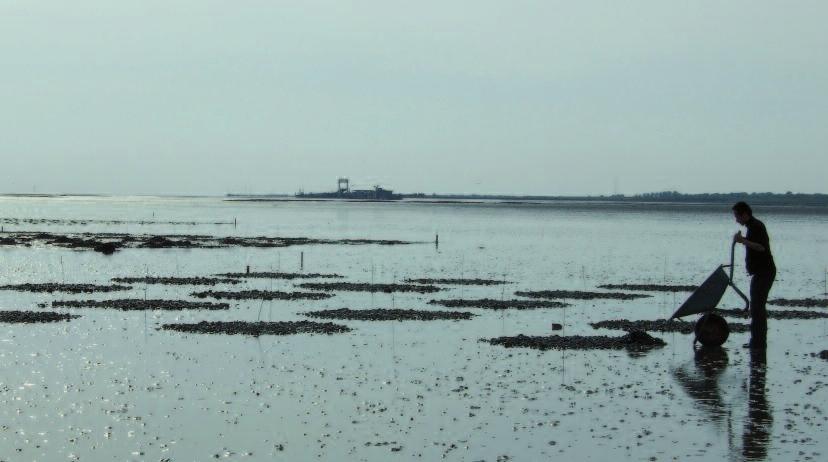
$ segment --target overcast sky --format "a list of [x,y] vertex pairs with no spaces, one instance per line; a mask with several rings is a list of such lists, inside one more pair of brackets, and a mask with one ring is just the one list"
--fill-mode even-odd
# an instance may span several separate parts
[[334,189],[337,175],[349,176],[358,187],[378,183],[398,191],[554,194],[598,194],[677,190],[685,192],[770,191],[826,192],[828,165],[828,2],[820,1],[468,1],[160,0],[0,0],[0,192],[78,192],[124,194],[223,194],[227,192],[290,192]]

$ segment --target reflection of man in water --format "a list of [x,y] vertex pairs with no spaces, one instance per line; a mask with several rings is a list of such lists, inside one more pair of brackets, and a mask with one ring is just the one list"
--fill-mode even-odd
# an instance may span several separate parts
[[766,348],[767,326],[767,317],[766,304],[769,292],[776,276],[776,269],[770,246],[769,237],[764,224],[753,216],[751,207],[746,202],[738,202],[732,208],[736,221],[747,228],[746,236],[742,237],[741,230],[734,235],[734,242],[742,244],[746,247],[746,263],[747,271],[751,275],[750,294],[751,329],[751,338],[750,343],[744,346],[752,348]]
[[742,452],[745,460],[762,460],[766,458],[772,423],[772,416],[765,392],[766,358],[766,351],[762,349],[752,349],[750,360],[750,373],[748,419],[743,431],[742,442]]
[[[732,442],[729,417],[730,413],[730,404],[723,399],[718,384],[719,378],[728,366],[728,356],[724,349],[717,347],[696,349],[694,361],[694,370],[685,365],[674,370],[673,375],[677,381],[712,423],[728,435],[728,448],[732,456],[740,451]],[[766,360],[765,349],[751,349],[748,394],[748,414],[743,427],[741,453],[743,460],[753,461],[764,460],[767,456],[772,424],[772,415],[765,391]]]

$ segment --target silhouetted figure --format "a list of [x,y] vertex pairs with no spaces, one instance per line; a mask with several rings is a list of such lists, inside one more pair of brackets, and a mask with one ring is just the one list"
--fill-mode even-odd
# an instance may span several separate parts
[[768,296],[776,275],[776,269],[770,246],[770,239],[764,224],[753,216],[751,207],[746,202],[738,202],[732,208],[736,221],[747,228],[746,236],[742,237],[741,230],[734,235],[734,241],[744,245],[746,249],[746,263],[747,271],[751,276],[750,290],[751,340],[744,346],[752,348],[766,348],[767,342],[767,317],[766,304]]
[[748,419],[744,427],[742,439],[742,454],[745,460],[762,460],[766,458],[770,439],[772,424],[772,414],[766,396],[765,387],[766,365],[766,349],[751,349],[750,356],[750,373],[749,392]]

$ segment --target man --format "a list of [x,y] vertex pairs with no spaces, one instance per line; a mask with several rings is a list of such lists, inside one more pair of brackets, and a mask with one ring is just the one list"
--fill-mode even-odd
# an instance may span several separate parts
[[746,236],[742,237],[741,230],[734,235],[734,242],[744,245],[746,249],[746,263],[747,271],[751,276],[750,290],[751,340],[745,347],[761,349],[766,348],[767,325],[767,317],[766,304],[769,292],[776,276],[776,269],[770,247],[770,240],[764,224],[753,216],[751,207],[746,202],[738,202],[732,208],[736,221],[747,228]]

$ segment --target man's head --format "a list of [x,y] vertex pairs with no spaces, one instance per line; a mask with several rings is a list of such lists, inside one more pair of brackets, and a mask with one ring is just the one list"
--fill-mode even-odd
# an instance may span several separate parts
[[752,217],[752,210],[750,206],[744,201],[740,201],[735,204],[732,208],[734,216],[737,222],[742,225],[746,224]]

